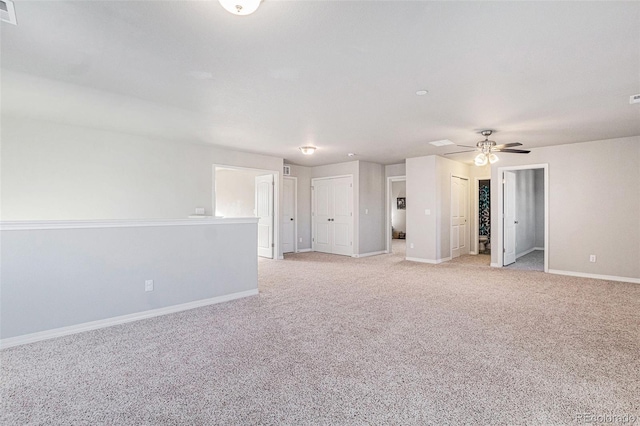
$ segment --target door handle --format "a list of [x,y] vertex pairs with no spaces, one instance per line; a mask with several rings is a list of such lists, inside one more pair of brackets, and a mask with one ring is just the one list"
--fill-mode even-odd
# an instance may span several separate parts
[[327,221],[331,221],[330,217],[329,219],[328,217]]
[[290,217],[290,221],[293,221],[295,219],[291,218]]
[[514,221],[514,224],[518,224],[518,221]]

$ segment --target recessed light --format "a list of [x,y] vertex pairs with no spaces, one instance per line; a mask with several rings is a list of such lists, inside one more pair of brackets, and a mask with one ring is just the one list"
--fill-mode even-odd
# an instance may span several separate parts
[[447,139],[443,140],[441,140],[429,142],[431,144],[438,147],[442,146],[453,145],[455,144],[451,141]]
[[418,90],[417,92],[416,90],[416,95],[420,96],[424,96],[424,95],[428,94],[428,90]]
[[347,154],[349,157],[353,157],[357,155],[354,153],[349,153]]

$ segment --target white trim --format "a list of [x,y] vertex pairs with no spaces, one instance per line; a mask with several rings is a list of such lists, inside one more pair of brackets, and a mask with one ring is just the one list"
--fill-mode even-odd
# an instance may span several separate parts
[[548,272],[554,274],[569,276],[598,279],[612,281],[627,282],[629,283],[640,284],[640,278],[635,278],[615,276],[594,274],[569,271],[550,269],[549,268]]
[[312,250],[311,248],[308,248],[304,249],[300,249],[296,252],[299,253],[311,252]]
[[385,251],[375,251],[377,252],[372,252],[360,254],[357,254],[353,255],[353,257],[358,258],[368,257],[377,255],[384,254],[387,252]]
[[[539,169],[543,169],[544,173],[544,202],[545,206],[544,211],[545,234],[544,249],[544,272],[549,272],[549,163],[539,164],[516,166],[497,167],[498,182],[497,187],[498,195],[497,199],[499,220],[497,220],[497,233],[492,233],[492,247],[495,247],[498,255],[497,267],[503,267],[503,222],[502,217],[504,212],[503,201],[503,186],[502,181],[504,178],[504,171]],[[496,229],[492,222],[492,230]],[[494,249],[492,248],[492,254]]]
[[342,178],[349,177],[353,178],[354,175],[352,174],[347,174],[343,175],[339,175],[323,177],[315,177],[311,179],[312,185],[313,187],[313,181],[318,180],[325,180],[329,179]]
[[94,321],[54,329],[41,332],[34,333],[8,338],[0,340],[0,348],[3,349],[16,346],[74,334],[108,327],[183,311],[251,296],[260,294],[258,289],[244,291],[215,297],[166,307]]
[[201,219],[156,219],[134,220],[80,220],[58,221],[0,221],[0,231],[39,230],[64,229],[112,228],[137,227],[189,226],[200,225],[250,224],[257,223],[258,218],[205,218]]
[[450,257],[435,260],[431,259],[416,258],[410,257],[406,257],[406,260],[411,261],[430,264],[438,264],[452,260],[452,258]]
[[544,247],[534,247],[533,251],[534,250],[544,250]]
[[498,263],[491,262],[490,265],[492,267],[494,267],[499,268],[503,266]]
[[543,249],[542,249],[534,247],[534,248],[529,249],[521,253],[517,253],[516,255],[516,259],[526,255],[533,252],[533,251],[540,250],[545,250]]
[[387,253],[391,253],[392,249],[391,245],[392,235],[391,213],[392,209],[391,199],[392,185],[393,182],[397,182],[406,181],[406,175],[404,176],[391,176],[387,177],[386,188],[386,197],[385,220],[385,233],[386,237],[385,239],[386,249]]
[[472,255],[478,255],[478,252],[474,251],[470,251],[469,254]]

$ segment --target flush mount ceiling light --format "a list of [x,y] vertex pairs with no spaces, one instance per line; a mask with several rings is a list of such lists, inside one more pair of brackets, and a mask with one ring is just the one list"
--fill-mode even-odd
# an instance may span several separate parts
[[261,0],[219,0],[219,2],[225,10],[235,15],[242,15],[240,16],[248,15],[256,11],[260,4]]
[[299,148],[303,155],[311,155],[315,152],[316,148],[317,147],[311,146],[304,146]]
[[423,96],[429,93],[428,92],[427,90],[418,90],[417,92],[416,90],[416,95],[421,96]]
[[348,153],[348,155],[347,153],[348,157],[353,157],[357,155],[354,153]]

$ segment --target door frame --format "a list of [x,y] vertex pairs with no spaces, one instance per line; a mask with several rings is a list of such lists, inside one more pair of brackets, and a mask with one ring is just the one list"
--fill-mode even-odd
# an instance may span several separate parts
[[406,182],[406,175],[402,175],[398,176],[393,176],[387,177],[386,188],[386,198],[385,221],[385,236],[386,234],[385,242],[386,246],[385,253],[391,253],[392,251],[391,245],[392,235],[391,213],[392,209],[391,199],[392,185],[393,182],[399,182],[403,181]]
[[[297,177],[289,176],[283,176],[283,184],[285,180],[293,180],[294,186],[294,201],[293,199],[294,204],[293,209],[294,207],[294,253],[298,253],[298,208],[297,191],[298,181]],[[283,195],[284,197],[284,190]]]
[[[280,197],[280,191],[281,179],[280,177],[281,171],[238,166],[214,163],[212,166],[212,210],[213,216],[215,216],[216,206],[216,191],[215,187],[216,179],[216,168],[222,168],[236,170],[240,170],[260,172],[266,174],[273,174],[274,178],[273,204],[274,208],[274,217],[280,217],[280,206],[281,202]],[[274,220],[273,234],[274,250],[273,260],[279,260],[283,259],[282,251],[280,245],[280,220]]]
[[[473,209],[474,213],[474,231],[473,245],[470,249],[470,254],[477,255],[479,254],[478,245],[479,247],[479,182],[482,180],[487,180],[491,181],[491,177],[489,174],[488,176],[474,177],[474,195],[473,199],[474,207]],[[491,198],[490,201],[491,204]]]
[[[536,164],[517,166],[512,166],[498,167],[498,179],[497,192],[498,194],[497,201],[499,216],[496,239],[495,240],[497,252],[497,263],[490,266],[499,267],[503,267],[503,248],[504,244],[503,240],[504,236],[503,222],[504,212],[504,204],[503,199],[504,193],[503,189],[504,171],[526,170],[535,169],[544,169],[544,222],[545,226],[544,233],[545,237],[544,248],[544,271],[546,274],[549,270],[549,163]],[[492,247],[494,246],[494,242],[492,242]]]
[[452,184],[452,180],[454,177],[468,181],[467,182],[467,192],[466,196],[467,206],[467,225],[468,223],[467,232],[467,243],[469,250],[469,255],[471,252],[471,244],[470,229],[471,227],[469,223],[470,209],[469,205],[470,197],[470,177],[459,174],[454,173],[450,173],[449,184],[449,215],[448,219],[449,227],[449,242],[450,246],[449,257],[447,260],[453,259],[453,250],[451,230],[452,226],[451,219],[451,210],[453,194],[451,190]]
[[315,195],[314,182],[320,180],[325,180],[341,178],[351,178],[352,197],[353,197],[352,203],[351,222],[351,232],[352,252],[351,257],[355,257],[356,247],[356,235],[355,224],[356,204],[354,182],[354,174],[347,174],[345,175],[339,175],[333,176],[312,178],[311,182],[311,251],[315,251]]

